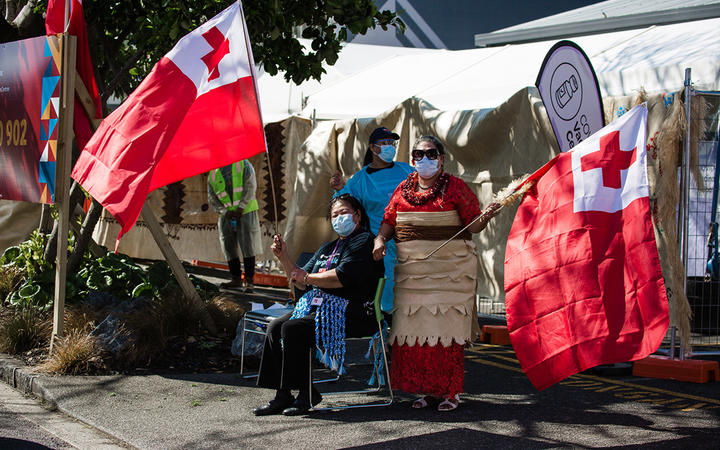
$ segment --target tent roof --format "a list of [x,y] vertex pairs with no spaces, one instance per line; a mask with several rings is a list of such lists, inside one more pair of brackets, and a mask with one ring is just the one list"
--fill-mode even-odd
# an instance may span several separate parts
[[[310,117],[314,111],[318,119],[335,119],[355,117],[375,117],[411,97],[423,98],[442,111],[495,108],[520,89],[533,85],[545,55],[557,40],[548,41],[457,51],[401,48],[348,44],[341,53],[337,64],[320,83],[310,82],[297,87],[287,87],[281,75],[260,77],[259,86],[265,120],[269,122],[294,114]],[[720,56],[716,53],[720,45],[720,19],[705,20],[579,37],[573,39],[588,55],[597,73],[602,95],[609,96],[628,95],[641,88],[649,92],[675,91],[682,88],[685,68],[692,67],[692,78],[697,86],[710,90],[720,90]],[[298,91],[308,97],[303,109]]]
[[[595,20],[607,20],[633,16],[639,20],[645,16],[645,22],[641,25],[648,25],[657,24],[658,13],[671,13],[677,16],[684,11],[688,12],[692,10],[705,13],[718,9],[720,5],[720,0],[655,0],[651,2],[640,2],[636,0],[608,0],[596,3],[505,28],[488,33],[493,34],[573,24],[578,23],[584,23]],[[705,19],[711,17],[705,16],[700,18]]]
[[[420,49],[403,47],[383,46],[351,43],[344,46],[335,65],[323,65],[326,71],[320,82],[312,79],[297,85],[284,79],[284,72],[272,76],[260,70],[258,74],[258,87],[264,122],[272,122],[281,120],[291,115],[299,113],[302,109],[303,98],[310,96],[321,90],[329,87],[339,81],[350,77],[360,72],[371,69],[380,63],[399,56],[420,54],[435,50]],[[299,39],[306,47],[310,47],[310,40]]]

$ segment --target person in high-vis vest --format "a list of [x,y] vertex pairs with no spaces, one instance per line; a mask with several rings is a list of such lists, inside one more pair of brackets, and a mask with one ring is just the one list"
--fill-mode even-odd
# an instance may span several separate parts
[[[255,197],[257,183],[254,169],[247,159],[212,171],[208,175],[208,202],[219,215],[218,227],[221,245],[229,267],[232,278],[230,282],[222,283],[220,287],[231,288],[240,288],[245,287],[245,291],[252,292],[255,267],[255,256],[262,253],[261,233],[258,216],[258,203]],[[240,258],[238,247],[242,255],[246,282],[243,285]]]

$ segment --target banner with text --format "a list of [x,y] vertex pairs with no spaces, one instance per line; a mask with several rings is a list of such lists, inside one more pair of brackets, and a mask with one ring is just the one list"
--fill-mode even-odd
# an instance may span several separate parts
[[60,88],[60,39],[54,36],[47,36],[0,44],[0,199],[47,203],[52,203],[54,198],[56,153],[57,149],[59,96]]
[[565,152],[605,126],[603,107],[598,82],[593,67],[583,50],[575,43],[565,40],[557,43],[549,50],[542,64],[535,84],[538,89],[554,131],[561,151]]

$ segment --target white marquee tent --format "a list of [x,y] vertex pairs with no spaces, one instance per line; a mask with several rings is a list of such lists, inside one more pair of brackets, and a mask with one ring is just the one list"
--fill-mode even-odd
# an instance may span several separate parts
[[[265,122],[273,122],[294,114],[310,118],[314,112],[318,119],[332,119],[374,117],[413,97],[422,98],[440,110],[492,109],[501,104],[520,89],[533,85],[544,56],[557,40],[455,51],[373,46],[352,43],[345,46],[335,66],[327,68],[328,73],[320,83],[313,81],[297,86],[285,82],[281,75],[271,76],[264,74],[259,79],[260,96]],[[572,38],[588,55],[596,71],[603,97],[629,95],[641,87],[650,93],[677,91],[683,87],[684,69],[690,67],[696,87],[707,90],[720,90],[720,19],[704,20]]]

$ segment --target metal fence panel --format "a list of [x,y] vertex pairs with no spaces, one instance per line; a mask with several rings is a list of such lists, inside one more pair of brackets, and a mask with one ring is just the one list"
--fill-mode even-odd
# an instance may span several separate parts
[[711,238],[711,223],[720,221],[720,212],[716,212],[716,217],[712,218],[713,200],[718,198],[717,192],[714,197],[715,178],[717,174],[718,140],[718,114],[720,110],[720,92],[695,93],[691,101],[706,101],[710,107],[704,116],[691,118],[690,127],[703,127],[706,131],[699,144],[699,163],[705,189],[700,192],[694,182],[690,183],[688,215],[688,258],[686,291],[693,315],[691,323],[691,344],[694,354],[720,353],[720,271],[713,276],[707,265],[715,250],[715,243]]

